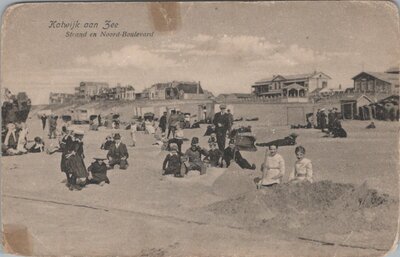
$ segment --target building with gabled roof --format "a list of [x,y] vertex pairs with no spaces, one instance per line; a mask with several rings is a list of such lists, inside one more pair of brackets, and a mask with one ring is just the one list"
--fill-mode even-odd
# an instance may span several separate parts
[[201,86],[200,82],[171,81],[173,82],[162,83],[158,83],[153,85],[148,89],[149,95],[149,99],[155,100],[176,99],[207,99],[209,95],[204,93],[204,91]]
[[[399,73],[394,73],[394,69],[393,72],[368,72],[364,71],[358,74],[352,78],[354,82],[354,93],[366,93],[370,94],[383,93],[389,94],[394,93],[399,93]],[[391,69],[388,70],[391,71]]]
[[260,80],[255,82],[252,86],[252,93],[259,97],[275,98],[273,97],[284,97],[293,99],[294,98],[307,98],[309,93],[317,91],[328,86],[328,81],[332,78],[322,72],[313,71],[315,72],[310,73],[291,75],[275,75],[270,78]]

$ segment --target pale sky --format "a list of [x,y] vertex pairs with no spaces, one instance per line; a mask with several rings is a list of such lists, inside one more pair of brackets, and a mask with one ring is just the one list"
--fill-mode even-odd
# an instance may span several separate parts
[[[321,71],[332,77],[329,87],[338,87],[339,83],[345,87],[352,86],[351,78],[362,71],[383,71],[392,66],[398,65],[399,55],[399,23],[396,5],[389,2],[334,2],[206,3],[180,3],[181,24],[177,29],[169,32],[159,32],[155,29],[148,3],[67,3],[27,4],[14,7],[3,18],[2,39],[1,84],[14,92],[27,91],[34,104],[47,103],[49,92],[71,92],[82,81],[108,82],[112,86],[117,83],[133,85],[138,92],[155,83],[176,80],[201,81],[202,87],[216,94],[238,92],[249,93],[253,82],[278,74],[294,74]],[[118,28],[110,31],[145,32],[154,32],[154,37],[140,38],[65,38],[66,29],[48,29],[51,20],[70,22],[76,20],[103,24],[103,20],[112,20],[119,23]],[[81,28],[72,32],[82,32],[88,30]],[[89,30],[96,33],[102,29]]]

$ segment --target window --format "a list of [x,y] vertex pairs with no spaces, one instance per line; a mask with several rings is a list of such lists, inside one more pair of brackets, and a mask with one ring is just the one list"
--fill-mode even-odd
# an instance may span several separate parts
[[328,87],[327,86],[327,81],[323,81],[322,84],[322,88]]

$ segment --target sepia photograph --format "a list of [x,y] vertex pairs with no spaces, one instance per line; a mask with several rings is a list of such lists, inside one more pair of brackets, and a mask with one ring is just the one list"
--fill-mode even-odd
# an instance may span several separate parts
[[391,1],[310,1],[226,2],[58,2],[12,4],[2,15],[0,73],[2,114],[1,185],[1,218],[4,253],[32,256],[242,257],[290,257],[372,257],[385,256],[396,249],[399,227],[399,81],[400,39],[398,6]]

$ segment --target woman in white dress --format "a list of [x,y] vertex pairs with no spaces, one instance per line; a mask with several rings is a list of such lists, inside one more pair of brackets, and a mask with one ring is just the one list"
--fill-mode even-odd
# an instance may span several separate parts
[[284,160],[281,155],[277,153],[278,147],[279,146],[274,145],[270,145],[267,151],[266,157],[263,164],[261,165],[261,169],[263,174],[261,179],[258,185],[258,188],[265,187],[269,187],[280,183],[282,178],[285,173],[285,164]]
[[295,163],[294,168],[289,176],[289,182],[297,183],[305,181],[307,181],[311,183],[313,182],[313,175],[312,164],[310,160],[306,158],[304,158],[305,156],[306,151],[304,147],[303,146],[300,146],[296,147],[295,152],[297,159]]

